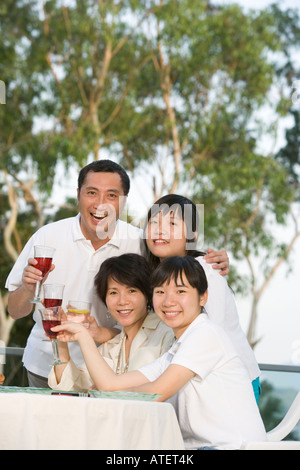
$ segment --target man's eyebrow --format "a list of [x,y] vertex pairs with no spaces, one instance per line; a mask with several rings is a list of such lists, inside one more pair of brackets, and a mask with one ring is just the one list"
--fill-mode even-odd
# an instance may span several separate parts
[[[120,192],[121,191],[115,188],[111,188],[113,189],[106,189],[105,192],[114,192],[119,194]],[[91,186],[88,186],[84,189],[89,190],[99,191],[99,188]]]

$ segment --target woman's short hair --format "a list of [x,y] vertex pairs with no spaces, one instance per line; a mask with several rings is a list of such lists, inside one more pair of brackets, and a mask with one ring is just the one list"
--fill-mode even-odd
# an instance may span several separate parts
[[143,256],[134,253],[131,253],[106,259],[102,264],[99,271],[95,277],[94,283],[97,294],[106,306],[106,298],[109,278],[111,278],[117,282],[126,286],[135,288],[140,290],[146,298],[149,307],[152,307],[152,295],[150,284],[150,278],[151,272],[150,267],[147,261]]

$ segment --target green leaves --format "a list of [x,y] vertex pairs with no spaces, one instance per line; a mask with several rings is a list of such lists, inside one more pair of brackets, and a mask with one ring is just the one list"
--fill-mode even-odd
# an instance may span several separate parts
[[[218,211],[208,232],[213,241],[220,239],[220,230],[212,227],[223,217],[232,219],[231,235],[225,233],[221,239],[234,239],[235,230],[258,230],[261,223],[257,213],[257,226],[248,222],[259,201],[262,219],[266,211],[273,213],[277,223],[284,223],[295,188],[285,184],[287,179],[295,184],[298,159],[295,155],[296,140],[289,149],[279,155],[277,161],[257,149],[261,136],[270,130],[269,123],[259,111],[268,100],[277,116],[284,116],[289,112],[288,99],[282,97],[277,103],[270,101],[270,90],[286,84],[287,70],[292,71],[291,48],[299,44],[299,19],[292,10],[284,11],[275,6],[262,10],[245,11],[236,4],[216,6],[205,0],[122,1],[101,1],[83,0],[76,2],[46,1],[41,11],[39,2],[18,1],[4,0],[1,5],[0,50],[3,60],[0,65],[0,78],[7,83],[7,105],[0,107],[0,165],[16,174],[21,165],[30,160],[41,192],[51,194],[57,163],[84,165],[89,158],[118,157],[120,162],[132,171],[143,163],[161,162],[161,155],[165,154],[177,161],[173,179],[178,178],[179,188],[192,176],[191,194],[211,208],[212,213]],[[240,256],[241,247],[236,238],[231,247],[238,246],[235,256]],[[280,68],[275,60],[279,51]]]

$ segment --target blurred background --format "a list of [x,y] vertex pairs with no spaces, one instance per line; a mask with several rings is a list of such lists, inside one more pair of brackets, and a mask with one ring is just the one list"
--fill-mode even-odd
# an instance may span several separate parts
[[203,248],[226,249],[230,257],[231,269],[228,281],[235,294],[242,326],[260,362],[284,367],[262,372],[266,393],[261,406],[267,409],[271,404],[279,417],[299,388],[300,344],[300,266],[300,214],[299,195],[300,173],[300,9],[297,1],[288,0],[275,3],[264,0],[248,2],[189,0],[2,0],[0,6],[0,345],[14,348],[2,359],[7,385],[21,385],[24,379],[20,355],[32,326],[32,316],[14,322],[7,314],[7,293],[4,286],[8,274],[28,238],[42,225],[77,213],[76,199],[77,177],[80,168],[93,160],[109,158],[123,165],[129,172],[132,182],[126,217],[136,225],[141,224],[151,203],[168,192],[184,194],[205,207],[205,239]]

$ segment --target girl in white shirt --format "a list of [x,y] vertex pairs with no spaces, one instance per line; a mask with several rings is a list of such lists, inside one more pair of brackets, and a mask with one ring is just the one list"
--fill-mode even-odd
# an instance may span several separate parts
[[186,448],[191,449],[199,449],[207,446],[219,449],[240,449],[245,442],[266,440],[266,433],[256,404],[248,374],[235,349],[223,329],[209,320],[206,314],[201,313],[207,299],[207,279],[201,266],[192,256],[169,258],[163,261],[152,275],[153,303],[157,315],[167,326],[172,328],[177,341],[169,351],[152,363],[138,370],[119,375],[113,372],[99,353],[92,338],[83,326],[73,323],[68,323],[52,328],[53,331],[60,332],[58,338],[63,341],[78,341],[91,377],[99,390],[129,390],[137,392],[160,394],[159,401],[174,399],[178,418]]
[[189,199],[181,195],[169,194],[159,199],[151,208],[148,213],[145,235],[146,249],[149,261],[153,269],[164,259],[173,256],[182,256],[189,255],[197,259],[205,271],[208,282],[208,299],[205,309],[209,319],[223,327],[237,350],[248,371],[250,377],[257,402],[259,401],[260,389],[259,379],[260,371],[255,356],[240,325],[236,304],[233,294],[224,277],[219,275],[217,269],[219,265],[212,266],[205,261],[205,253],[197,251],[197,242],[199,222],[199,216],[196,205]]

